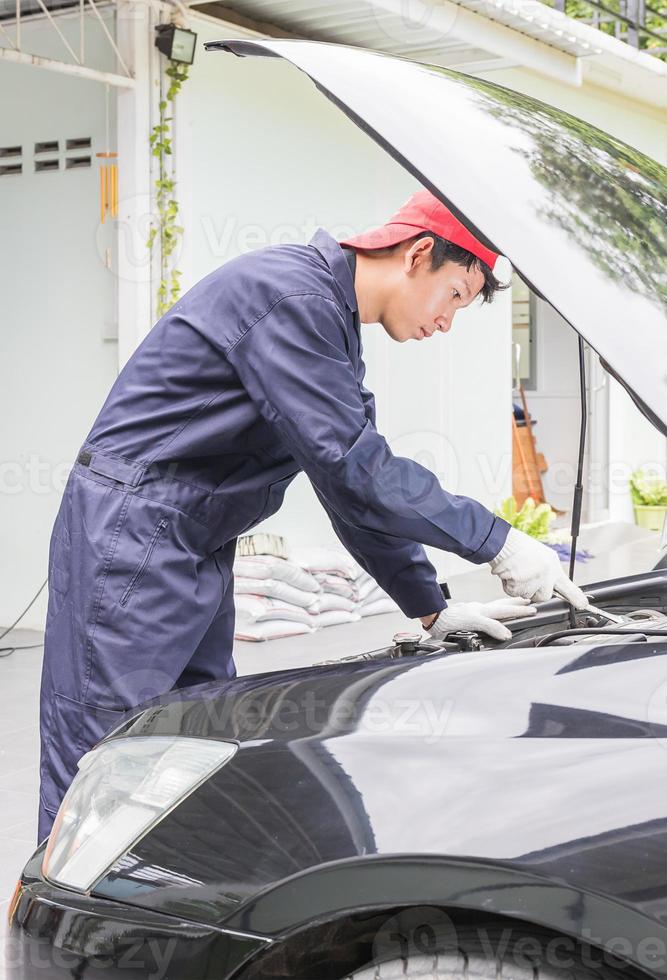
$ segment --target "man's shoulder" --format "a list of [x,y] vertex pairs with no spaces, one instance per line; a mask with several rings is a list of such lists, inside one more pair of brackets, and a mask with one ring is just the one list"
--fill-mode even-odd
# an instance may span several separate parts
[[262,248],[239,256],[227,263],[218,270],[220,286],[238,308],[243,307],[247,320],[255,319],[282,300],[292,296],[312,294],[333,302],[339,302],[339,295],[331,270],[317,250],[307,245],[284,244]]
[[317,249],[308,245],[285,244],[264,247],[235,257],[210,273],[191,288],[167,314],[167,318],[178,317],[188,323],[222,351],[227,351],[254,324],[258,322],[283,301],[310,297],[312,302],[321,304],[322,308],[335,306],[344,311],[344,298],[330,267]]

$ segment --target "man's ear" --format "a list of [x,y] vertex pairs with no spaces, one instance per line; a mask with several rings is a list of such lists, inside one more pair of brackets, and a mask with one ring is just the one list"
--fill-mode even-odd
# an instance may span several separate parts
[[405,252],[403,265],[405,274],[409,274],[419,268],[430,268],[431,264],[431,255],[434,244],[434,239],[430,237],[425,237],[419,239],[411,244]]

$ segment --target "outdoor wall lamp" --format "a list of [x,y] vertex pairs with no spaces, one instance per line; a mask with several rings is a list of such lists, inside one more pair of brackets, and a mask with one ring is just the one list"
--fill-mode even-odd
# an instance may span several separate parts
[[170,59],[176,62],[187,64],[193,64],[197,34],[189,30],[179,27],[174,24],[158,24],[156,28],[155,46]]

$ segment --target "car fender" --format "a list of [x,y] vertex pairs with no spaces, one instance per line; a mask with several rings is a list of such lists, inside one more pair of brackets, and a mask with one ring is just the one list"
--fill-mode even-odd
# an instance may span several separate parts
[[604,951],[656,977],[667,977],[667,926],[617,901],[502,863],[414,855],[376,856],[333,862],[299,873],[261,892],[238,908],[221,924],[223,928],[264,935],[275,940],[313,923],[331,920],[354,912],[412,906],[431,906],[446,910],[469,910],[530,923]]

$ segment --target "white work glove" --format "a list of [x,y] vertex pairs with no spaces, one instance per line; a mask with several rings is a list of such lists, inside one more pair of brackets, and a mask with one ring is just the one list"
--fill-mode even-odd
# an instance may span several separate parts
[[433,639],[442,639],[446,634],[459,630],[483,632],[498,640],[506,640],[511,638],[512,634],[510,630],[501,624],[502,620],[533,616],[536,612],[536,607],[528,604],[528,600],[521,598],[504,598],[490,602],[467,602],[451,603],[439,613],[435,623],[426,630]]
[[535,602],[546,601],[552,598],[555,588],[572,605],[577,609],[587,608],[588,601],[582,590],[572,583],[563,570],[556,552],[540,542],[515,528],[510,528],[505,544],[497,556],[489,562],[492,573],[500,577],[506,595],[522,597]]

